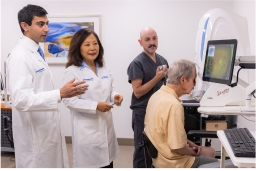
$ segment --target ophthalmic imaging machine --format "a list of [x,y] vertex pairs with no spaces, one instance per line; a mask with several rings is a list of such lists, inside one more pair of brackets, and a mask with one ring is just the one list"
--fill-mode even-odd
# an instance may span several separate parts
[[[231,12],[230,12],[217,8],[206,12],[200,20],[197,34],[195,54],[195,62],[197,66],[197,73],[196,86],[193,92],[189,95],[181,98],[185,113],[185,129],[189,139],[199,145],[211,146],[216,144],[216,156],[221,156],[218,147],[220,148],[216,133],[219,130],[237,127],[237,116],[240,115],[255,116],[255,99],[253,98],[255,91],[255,80],[249,82],[249,77],[254,79],[254,76],[250,76],[249,70],[255,69],[255,56],[250,54],[250,46],[248,33],[247,20],[243,17]],[[239,73],[242,68],[245,72],[239,74]]]

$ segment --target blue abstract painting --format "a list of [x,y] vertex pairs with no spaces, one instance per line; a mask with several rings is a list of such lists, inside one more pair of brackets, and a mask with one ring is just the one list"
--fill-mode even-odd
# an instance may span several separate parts
[[70,44],[70,42],[74,34],[79,30],[84,28],[88,28],[92,30],[94,30],[94,22],[50,22],[48,26],[49,27],[49,31],[44,44],[44,53],[46,58],[65,58],[67,57]]

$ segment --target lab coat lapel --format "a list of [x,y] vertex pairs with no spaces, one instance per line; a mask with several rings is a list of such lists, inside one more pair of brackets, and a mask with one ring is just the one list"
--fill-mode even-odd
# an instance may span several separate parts
[[[41,61],[40,62],[44,64],[48,71],[50,75],[52,81],[52,74],[50,70],[47,62],[43,60],[43,59],[38,52],[33,52],[36,53],[37,53],[37,60]],[[53,85],[53,82],[52,83]]]
[[37,59],[41,62],[46,66],[48,66],[46,62],[46,61],[43,60],[43,59],[38,52],[33,52],[37,54],[36,55]]
[[83,71],[84,75],[85,76],[89,78],[89,77],[94,79],[97,80],[98,80],[98,78],[96,74],[90,69],[86,67],[82,68],[84,69],[80,69]]
[[101,77],[103,76],[103,67],[99,67],[98,72],[98,77],[101,81]]

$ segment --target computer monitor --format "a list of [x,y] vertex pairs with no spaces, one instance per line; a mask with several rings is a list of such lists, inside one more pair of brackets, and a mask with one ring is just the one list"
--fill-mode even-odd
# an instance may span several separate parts
[[237,40],[235,39],[231,39],[229,40],[212,40],[208,41],[206,52],[204,68],[203,77],[203,81],[213,82],[217,83],[230,85],[231,84],[233,72],[237,46]]

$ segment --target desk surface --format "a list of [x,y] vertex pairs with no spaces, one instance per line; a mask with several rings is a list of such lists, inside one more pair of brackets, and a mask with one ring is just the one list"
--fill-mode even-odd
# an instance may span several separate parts
[[[217,135],[221,143],[224,147],[227,153],[235,166],[240,167],[255,167],[256,165],[256,158],[248,157],[249,158],[245,157],[238,157],[234,156],[234,154],[230,146],[225,134],[223,130],[219,130],[218,132],[217,130]],[[255,139],[256,133],[256,132],[250,131],[251,133],[254,137]]]
[[1,103],[1,110],[12,110],[12,108],[10,107],[5,107],[5,104],[3,103]]
[[211,115],[251,115],[255,116],[255,112],[241,112],[241,107],[243,106],[227,106],[223,107],[200,107],[197,109],[199,113],[201,113]]
[[187,107],[199,107],[200,105],[200,103],[182,103],[181,102],[182,106]]

